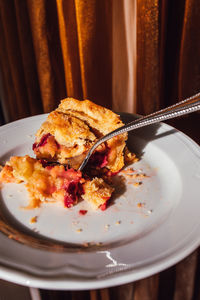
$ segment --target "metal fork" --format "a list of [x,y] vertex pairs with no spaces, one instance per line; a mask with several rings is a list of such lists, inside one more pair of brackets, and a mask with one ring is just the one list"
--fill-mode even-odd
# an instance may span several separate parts
[[187,114],[200,110],[200,93],[198,93],[182,101],[163,109],[146,116],[141,117],[113,131],[102,137],[94,144],[86,155],[85,158],[81,164],[79,168],[80,171],[82,171],[95,149],[102,143],[116,136],[135,129],[139,128],[156,123],[166,120],[174,118]]

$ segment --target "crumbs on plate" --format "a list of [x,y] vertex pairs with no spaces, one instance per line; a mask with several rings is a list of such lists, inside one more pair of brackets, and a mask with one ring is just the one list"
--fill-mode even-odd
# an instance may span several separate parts
[[38,218],[38,216],[35,216],[31,218],[29,222],[31,224],[33,224],[37,222]]
[[142,202],[138,202],[140,203],[137,203],[137,207],[140,208],[145,207],[146,203]]
[[120,225],[121,223],[121,221],[119,220],[118,221],[117,220],[115,224],[117,225]]
[[143,181],[142,180],[149,177],[150,176],[146,175],[147,174],[140,171],[135,170],[132,168],[128,168],[123,170],[119,173],[121,174],[125,177],[129,185],[130,184],[134,186],[134,187],[138,187],[142,185],[143,183]]

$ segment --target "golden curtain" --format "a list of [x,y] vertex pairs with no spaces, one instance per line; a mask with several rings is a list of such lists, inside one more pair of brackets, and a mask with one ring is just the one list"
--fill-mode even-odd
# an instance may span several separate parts
[[10,1],[0,0],[0,66],[3,84],[3,95],[5,105],[8,112],[8,120],[10,121],[23,117],[49,111],[56,107],[59,101],[66,96],[72,96],[80,99],[89,98],[98,103],[106,106],[111,107],[112,96],[111,93],[111,50],[112,45],[110,36],[112,28],[112,5],[111,1],[89,1],[71,0],[67,1],[57,0],[20,0]]
[[[145,114],[193,94],[199,90],[200,82],[200,61],[199,57],[200,45],[200,23],[199,19],[200,5],[198,1],[192,0],[181,1],[151,0],[136,1],[137,11],[137,66],[135,83],[137,96],[133,99],[114,99],[112,85],[116,72],[118,75],[114,87],[126,88],[127,77],[121,71],[126,63],[127,37],[121,42],[120,56],[124,56],[124,62],[113,67],[113,31],[117,41],[117,30],[123,27],[124,22],[123,9],[117,16],[119,24],[117,29],[113,21],[113,6],[125,7],[129,0],[92,0],[88,1],[80,0],[0,0],[0,62],[1,78],[3,88],[1,92],[2,105],[9,121],[23,117],[49,111],[56,107],[61,98],[71,96],[80,99],[88,98],[95,102],[108,107],[130,108],[133,112]],[[134,105],[125,106],[126,101],[135,101]],[[121,105],[114,104],[120,101]]]
[[192,95],[200,91],[200,21],[199,17],[200,13],[200,2],[193,0],[178,0],[174,1],[162,0],[145,0],[141,1],[137,0],[137,5],[137,96],[138,112],[143,113],[148,113],[154,111],[160,107],[166,106],[184,98]]

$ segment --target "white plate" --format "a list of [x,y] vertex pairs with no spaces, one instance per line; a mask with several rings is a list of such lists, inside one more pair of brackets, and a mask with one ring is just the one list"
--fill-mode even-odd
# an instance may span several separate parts
[[[112,204],[106,211],[89,211],[84,217],[79,214],[79,209],[89,209],[83,201],[76,206],[68,210],[56,204],[45,205],[38,209],[28,210],[21,209],[28,203],[27,193],[23,185],[7,184],[1,189],[0,222],[0,278],[27,286],[49,289],[78,290],[102,288],[118,285],[137,280],[153,274],[173,265],[188,255],[199,246],[200,238],[200,208],[199,195],[200,173],[200,147],[184,134],[165,124],[159,124],[136,130],[129,134],[129,147],[141,157],[140,161],[132,165],[136,173],[144,173],[148,176],[142,180],[142,185],[136,186],[132,183],[140,179],[129,179],[124,183],[121,176],[116,177],[118,194],[114,198]],[[1,142],[0,155],[1,162],[5,162],[12,155],[33,155],[31,150],[34,139],[34,134],[47,115],[40,115],[13,122],[0,128],[0,138]],[[135,116],[128,114],[121,115],[126,122],[133,120]],[[30,225],[30,219],[37,215],[37,222]]]

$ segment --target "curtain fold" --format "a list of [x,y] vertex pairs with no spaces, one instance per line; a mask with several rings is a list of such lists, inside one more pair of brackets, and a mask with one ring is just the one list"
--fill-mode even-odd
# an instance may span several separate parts
[[75,6],[77,24],[78,44],[80,63],[81,80],[83,92],[83,99],[89,98],[92,99],[97,103],[111,108],[112,100],[112,78],[111,74],[112,68],[112,0],[101,1],[91,0],[92,1],[74,0]]
[[132,113],[136,112],[136,67],[137,63],[136,56],[136,26],[137,22],[136,17],[136,1],[128,0],[117,0],[113,2],[112,13],[113,22],[112,25],[113,28],[112,33],[112,109],[118,112],[122,111]]
[[77,25],[76,16],[75,5],[74,1],[56,0],[57,7],[59,26],[59,32],[62,51],[63,63],[64,65],[65,83],[67,94],[70,97],[81,99],[83,98],[83,93],[81,77],[80,63],[78,41]]
[[19,1],[15,0],[14,3],[15,7],[17,27],[17,31],[19,39],[19,47],[22,59],[21,65],[19,67],[24,70],[24,85],[26,86],[27,94],[26,102],[29,107],[30,114],[37,114],[41,111],[42,105],[40,97],[40,91],[38,87],[38,79],[37,74],[35,57],[33,48],[33,44],[31,36],[30,24],[27,7],[25,1]]
[[[135,1],[135,5],[123,0],[107,0],[98,1],[70,0],[66,1],[62,0],[12,0],[8,1],[0,0],[0,67],[3,89],[1,96],[6,113],[8,121],[49,111],[55,108],[61,99],[67,96],[82,99],[88,98],[97,103],[113,109],[147,114],[199,91],[200,79],[200,64],[199,60],[200,42],[199,38],[200,34],[199,18],[200,6],[199,1],[187,0],[174,2],[153,0]],[[135,8],[137,10],[136,15],[136,25],[133,21]],[[134,30],[137,36],[135,40],[133,37]],[[135,53],[137,54],[135,63]]]
[[199,1],[191,0],[185,0],[184,20],[183,18],[182,36],[180,50],[180,56],[179,79],[179,97],[182,98],[191,96],[191,95],[200,91],[200,57],[199,53],[200,49],[200,22],[199,18],[200,14],[200,5]]
[[[1,65],[2,75],[5,83],[7,76],[6,92],[10,94],[8,98],[9,104],[8,106],[10,109],[14,118],[19,116],[22,117],[29,116],[30,112],[29,106],[27,102],[27,91],[24,87],[22,82],[24,82],[24,71],[22,67],[22,59],[20,50],[17,30],[17,26],[14,2],[2,1],[0,3],[1,24],[1,28],[4,34],[1,33],[1,45],[2,49]],[[12,89],[12,92],[9,90]]]
[[112,41],[111,37],[112,27],[112,8],[111,1],[88,1],[78,0],[72,1],[56,0],[59,24],[59,29],[65,75],[65,81],[68,96],[80,99],[84,99],[88,98],[93,99],[97,103],[110,107],[112,102],[111,86],[111,69]]
[[56,99],[56,91],[54,74],[50,54],[50,49],[48,41],[49,40],[48,33],[47,13],[45,5],[46,1],[42,0],[37,0],[33,1],[27,1],[28,10],[30,21],[32,35],[35,55],[40,89],[42,100],[43,108],[44,112],[48,112],[54,108]]
[[145,0],[143,1],[137,1],[137,112],[141,114],[147,114],[152,112],[158,109],[160,105],[160,80],[159,76],[160,72],[160,47],[159,14],[160,8],[159,3],[162,3],[158,0]]

